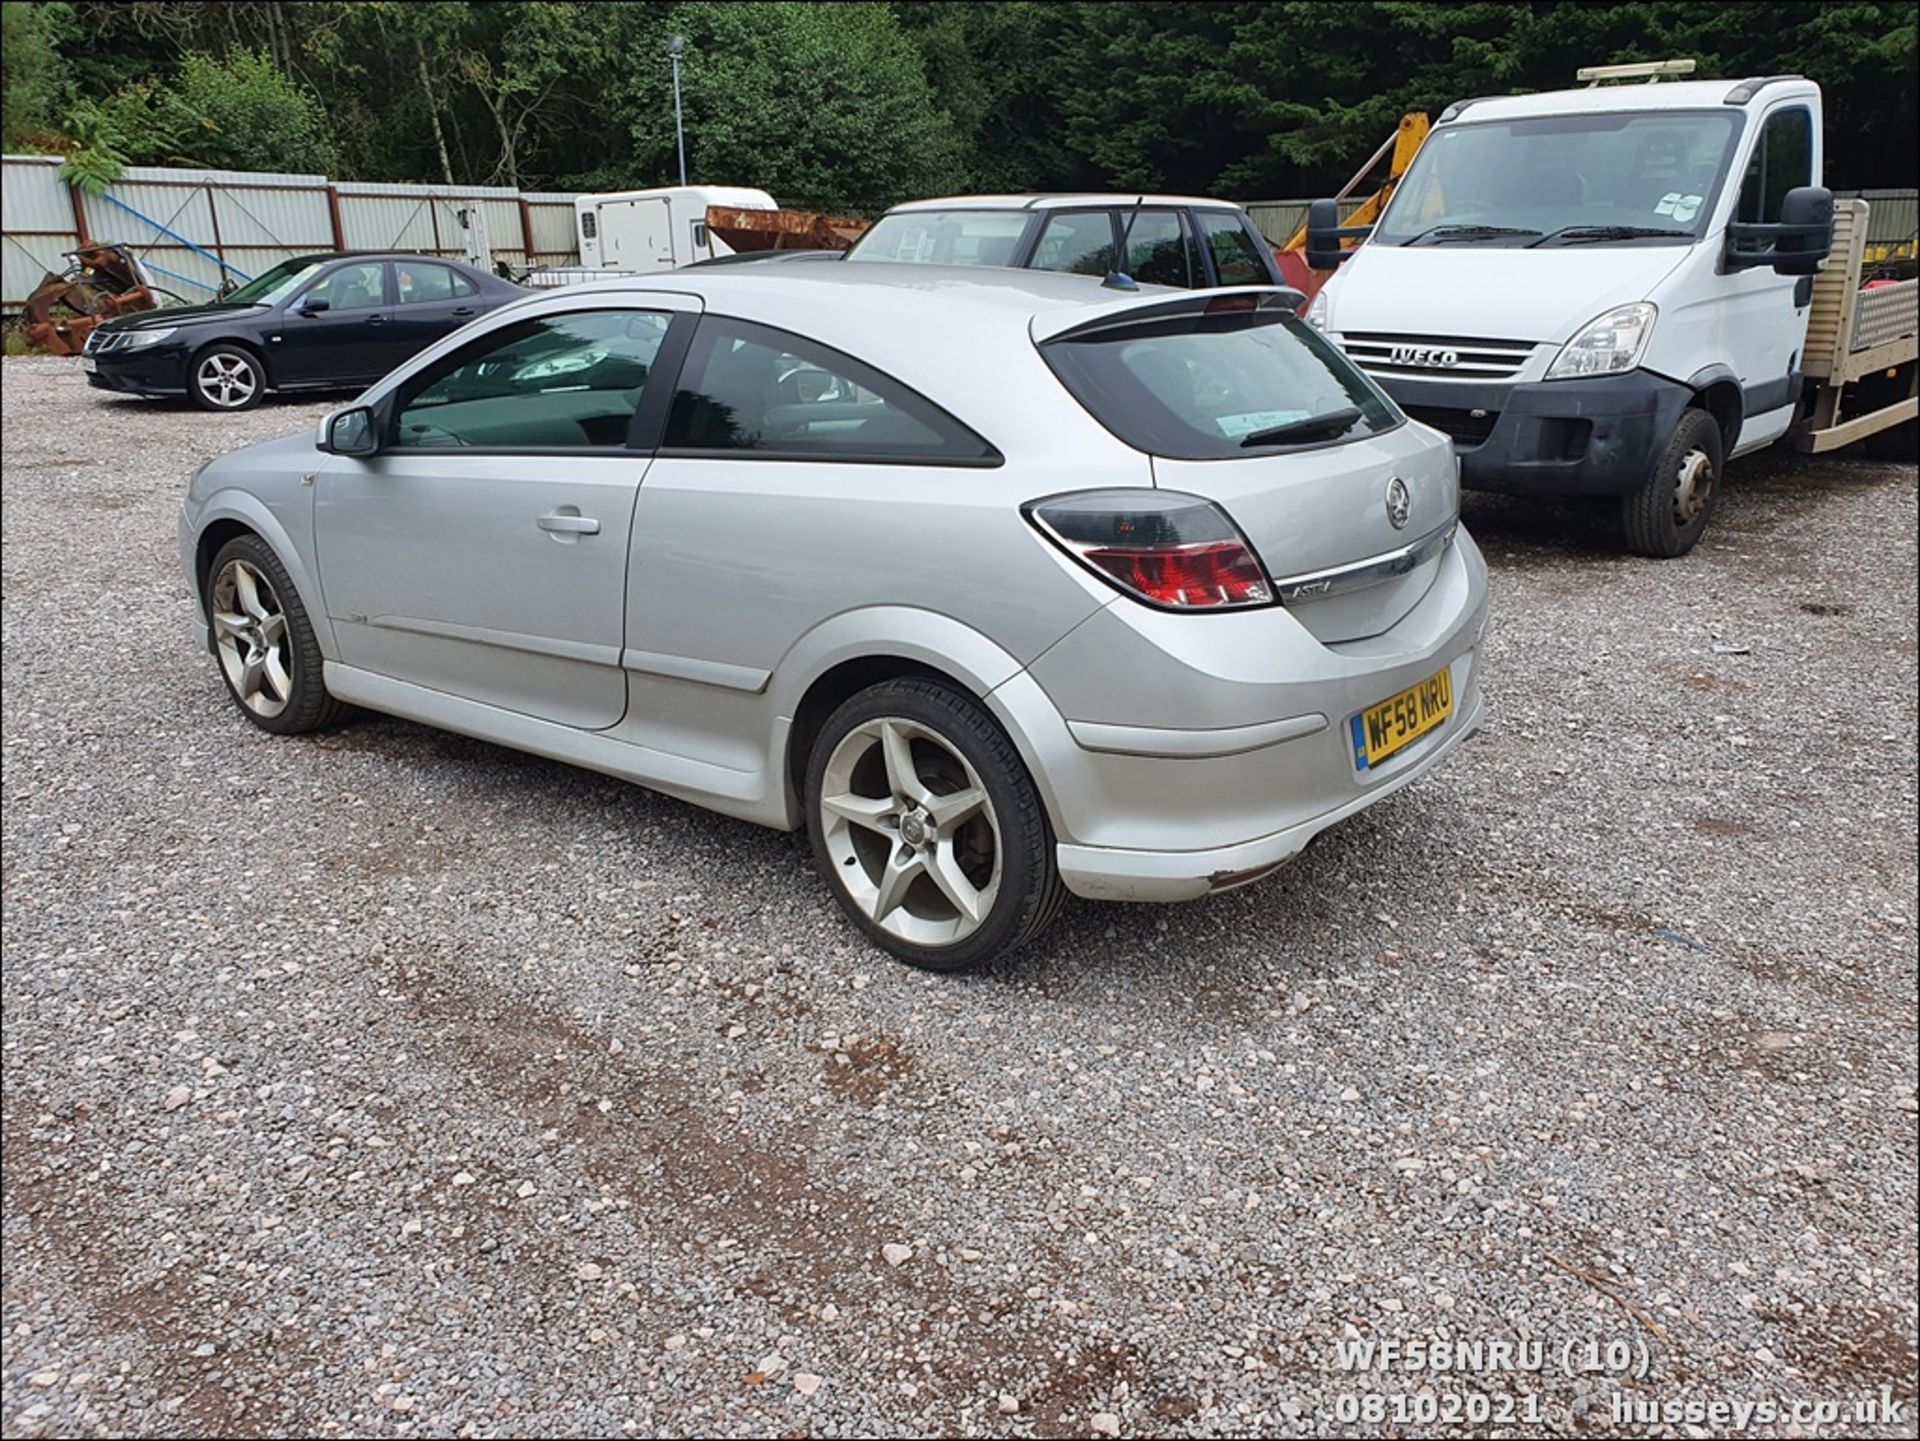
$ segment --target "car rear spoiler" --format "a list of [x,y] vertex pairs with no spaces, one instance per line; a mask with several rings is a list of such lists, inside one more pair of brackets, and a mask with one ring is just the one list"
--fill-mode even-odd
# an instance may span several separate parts
[[1296,314],[1306,298],[1302,291],[1286,286],[1246,286],[1184,292],[1171,297],[1132,297],[1083,308],[1042,312],[1033,319],[1029,330],[1036,344],[1081,337],[1110,328],[1160,319],[1235,312],[1274,311]]

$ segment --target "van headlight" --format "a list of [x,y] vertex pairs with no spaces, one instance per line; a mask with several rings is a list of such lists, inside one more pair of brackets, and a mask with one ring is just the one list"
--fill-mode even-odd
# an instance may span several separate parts
[[1329,307],[1325,289],[1323,288],[1315,293],[1303,317],[1306,323],[1315,330],[1324,333],[1327,328]]
[[1546,373],[1545,380],[1607,376],[1630,371],[1637,366],[1652,333],[1658,310],[1651,302],[1638,302],[1610,309],[1586,325],[1565,344]]

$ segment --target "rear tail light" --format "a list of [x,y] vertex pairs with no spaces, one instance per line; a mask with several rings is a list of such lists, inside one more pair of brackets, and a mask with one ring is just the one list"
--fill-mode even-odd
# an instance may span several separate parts
[[1132,489],[1072,493],[1032,503],[1024,511],[1040,531],[1083,565],[1124,592],[1151,605],[1168,609],[1241,609],[1272,604],[1274,591],[1261,563],[1227,514],[1212,501],[1174,492]]

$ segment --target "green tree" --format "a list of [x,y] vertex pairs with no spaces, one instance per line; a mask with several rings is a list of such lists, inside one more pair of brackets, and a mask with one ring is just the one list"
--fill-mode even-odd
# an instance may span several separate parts
[[202,130],[193,143],[207,164],[221,168],[286,172],[331,173],[334,156],[321,110],[313,98],[287,76],[265,52],[235,48],[222,57],[194,51],[184,58],[173,88],[180,103],[198,119]]
[[0,85],[0,140],[7,149],[37,143],[56,126],[70,84],[69,67],[59,47],[74,37],[70,5],[58,3],[28,3],[24,0],[5,0],[0,6],[0,63],[5,69]]
[[948,190],[961,179],[960,156],[950,120],[934,103],[919,53],[883,4],[708,3],[677,6],[648,42],[628,51],[625,94],[635,155],[630,184],[668,183],[677,173],[670,64],[664,52],[669,29],[688,37],[682,72],[689,180],[759,186],[787,203],[826,210],[876,211],[900,199]]

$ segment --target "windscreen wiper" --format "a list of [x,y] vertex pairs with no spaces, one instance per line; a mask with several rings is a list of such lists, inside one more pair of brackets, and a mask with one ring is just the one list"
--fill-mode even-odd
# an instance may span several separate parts
[[1356,407],[1345,407],[1340,409],[1251,432],[1240,441],[1242,448],[1278,443],[1323,434],[1337,435],[1345,431],[1362,418],[1362,411]]
[[1693,232],[1681,229],[1622,225],[1585,225],[1565,227],[1550,233],[1531,243],[1527,248],[1534,248],[1556,240],[1569,244],[1586,243],[1623,239],[1665,237],[1691,237]]
[[1505,236],[1529,236],[1541,234],[1536,229],[1474,224],[1440,224],[1418,233],[1401,243],[1404,248],[1425,241],[1432,243],[1444,243],[1451,240],[1472,240]]

